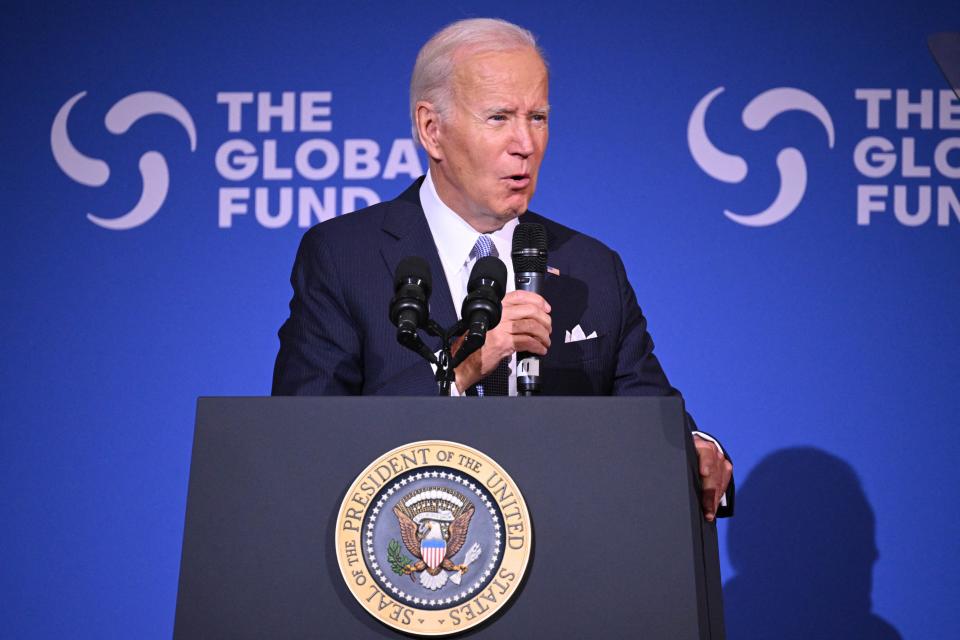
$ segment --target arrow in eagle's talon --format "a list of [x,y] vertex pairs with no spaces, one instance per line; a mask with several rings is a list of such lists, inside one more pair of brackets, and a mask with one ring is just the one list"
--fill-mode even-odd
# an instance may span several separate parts
[[460,565],[455,565],[455,569],[460,573],[455,573],[451,576],[451,580],[456,584],[459,585],[461,581],[461,576],[465,574],[470,564],[471,564],[481,555],[481,547],[475,542],[467,552],[464,564]]

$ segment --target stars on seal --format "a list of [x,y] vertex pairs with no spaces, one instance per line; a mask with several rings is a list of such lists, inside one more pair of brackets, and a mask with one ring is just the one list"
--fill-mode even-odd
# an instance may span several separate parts
[[[483,485],[453,471],[434,471],[419,471],[397,479],[393,484],[383,488],[375,504],[371,505],[364,532],[367,563],[376,579],[396,599],[422,607],[441,607],[467,600],[480,591],[496,571],[503,547],[502,527],[494,501],[485,491]],[[389,566],[385,572],[378,559],[374,545],[374,534],[378,529],[381,513],[386,513],[388,509],[387,503],[405,487],[412,485],[418,481],[432,479],[451,481],[462,486],[476,496],[489,516],[495,540],[495,544],[489,549],[489,562],[485,565],[480,564],[474,582],[462,584],[459,592],[443,597],[430,599],[412,594],[393,584],[390,579]],[[383,522],[393,522],[389,518]]]

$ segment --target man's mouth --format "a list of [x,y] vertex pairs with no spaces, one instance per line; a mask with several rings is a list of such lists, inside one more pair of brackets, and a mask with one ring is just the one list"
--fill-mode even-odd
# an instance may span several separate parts
[[530,175],[527,173],[521,173],[508,176],[507,181],[511,188],[520,189],[527,187],[530,183]]

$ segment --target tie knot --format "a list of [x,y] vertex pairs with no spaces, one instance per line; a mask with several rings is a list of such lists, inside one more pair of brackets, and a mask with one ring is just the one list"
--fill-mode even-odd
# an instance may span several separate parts
[[472,257],[479,258],[490,256],[498,257],[498,252],[490,236],[486,235],[480,235],[477,240],[471,252]]

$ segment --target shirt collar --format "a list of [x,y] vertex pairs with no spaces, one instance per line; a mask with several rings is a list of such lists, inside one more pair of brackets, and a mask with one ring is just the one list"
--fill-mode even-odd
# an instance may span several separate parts
[[[419,192],[421,204],[442,263],[445,272],[449,274],[457,272],[468,261],[472,250],[480,233],[471,226],[459,215],[442,202],[437,192],[429,170]],[[491,236],[499,254],[500,259],[506,263],[510,260],[513,232],[519,222],[516,217],[508,221],[501,229],[485,235]]]

